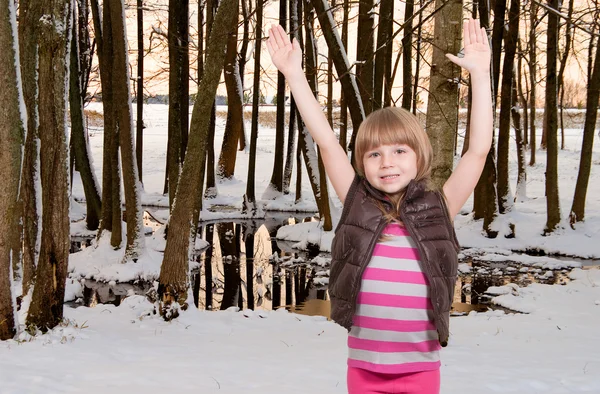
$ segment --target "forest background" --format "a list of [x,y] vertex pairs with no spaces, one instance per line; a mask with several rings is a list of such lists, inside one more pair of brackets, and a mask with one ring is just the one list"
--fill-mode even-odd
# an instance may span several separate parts
[[[2,80],[0,130],[5,149],[1,150],[2,182],[0,234],[0,339],[10,339],[18,332],[16,309],[28,308],[26,327],[44,331],[61,323],[70,244],[69,199],[70,174],[77,169],[85,190],[87,230],[97,231],[96,240],[124,250],[122,264],[135,264],[143,254],[145,241],[141,202],[143,157],[143,105],[156,95],[168,91],[169,121],[164,193],[169,197],[170,216],[164,233],[167,240],[157,288],[157,311],[166,319],[172,319],[187,307],[190,286],[189,271],[203,201],[215,196],[218,179],[232,179],[238,151],[249,149],[250,157],[242,212],[246,215],[263,215],[264,202],[292,192],[301,200],[300,173],[307,170],[324,231],[331,231],[334,225],[325,173],[316,148],[290,98],[288,107],[283,76],[266,67],[261,55],[261,43],[270,20],[281,24],[302,44],[307,78],[350,157],[356,132],[363,118],[381,106],[398,105],[420,116],[434,147],[433,181],[440,186],[451,172],[458,147],[460,105],[469,110],[469,80],[443,55],[460,52],[463,18],[478,17],[489,32],[493,55],[490,86],[494,93],[497,134],[474,198],[473,213],[488,237],[515,236],[515,225],[506,219],[503,228],[493,225],[496,218],[509,212],[526,194],[527,166],[535,165],[537,148],[546,149],[546,224],[543,231],[549,236],[559,228],[576,228],[585,218],[585,202],[592,164],[592,146],[596,128],[600,79],[600,53],[597,49],[599,4],[592,1],[562,3],[512,0],[470,2],[436,0],[396,3],[392,0],[349,2],[283,0],[272,4],[247,0],[138,2],[83,0],[0,0],[0,44]],[[558,189],[558,156],[570,107],[585,109],[581,156],[573,202],[566,216],[561,213]],[[259,127],[259,105],[267,103],[267,97],[274,97],[276,136],[271,183],[258,200],[254,184],[256,149]],[[84,112],[84,102],[101,99],[104,134],[102,185],[96,180],[89,156],[86,122],[95,114]],[[225,132],[219,157],[213,154],[217,91],[226,97],[227,108]],[[517,143],[519,176],[514,194],[509,185],[508,155],[510,143]],[[250,133],[243,127],[244,104],[252,104]],[[18,300],[12,292],[14,280],[22,281],[22,295]],[[296,163],[296,191],[292,191],[292,164]],[[467,121],[463,151],[468,145],[469,126]],[[132,119],[132,100],[137,108],[137,119]],[[542,127],[542,139],[537,142],[537,130]],[[137,39],[127,39],[135,28]]]

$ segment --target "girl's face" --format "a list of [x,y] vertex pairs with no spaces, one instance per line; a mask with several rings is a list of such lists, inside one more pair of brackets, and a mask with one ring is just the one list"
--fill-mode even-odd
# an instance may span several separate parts
[[407,145],[403,144],[396,144],[394,145],[382,145],[367,151],[364,156],[363,160],[365,177],[370,184],[377,189],[391,196],[393,196],[402,191],[412,179],[416,178],[418,170],[417,167],[417,156],[414,150]]

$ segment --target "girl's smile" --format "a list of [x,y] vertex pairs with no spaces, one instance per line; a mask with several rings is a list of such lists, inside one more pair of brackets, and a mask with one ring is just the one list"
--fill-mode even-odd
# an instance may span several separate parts
[[364,158],[364,171],[367,181],[374,187],[389,195],[397,194],[405,188],[411,180],[417,176],[417,156],[413,149],[407,145],[401,144],[396,145],[382,145],[366,152]]

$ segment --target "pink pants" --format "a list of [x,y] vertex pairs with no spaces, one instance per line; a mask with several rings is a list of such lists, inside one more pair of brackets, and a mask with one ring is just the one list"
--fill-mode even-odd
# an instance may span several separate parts
[[348,367],[347,380],[348,394],[381,394],[385,393],[394,394],[440,394],[440,369],[422,372],[399,374],[386,374],[368,371],[360,368]]

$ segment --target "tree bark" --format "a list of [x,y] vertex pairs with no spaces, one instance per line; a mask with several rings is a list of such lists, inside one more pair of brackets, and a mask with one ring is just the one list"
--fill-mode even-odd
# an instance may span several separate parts
[[379,18],[377,32],[377,42],[375,54],[373,92],[373,110],[380,109],[383,105],[383,94],[384,88],[383,84],[384,80],[384,76],[386,69],[386,60],[388,52],[393,49],[393,41],[391,38],[391,32],[392,26],[389,19],[393,19],[393,10],[394,0],[383,0],[380,5]]
[[513,105],[518,105],[517,102],[513,102],[513,74],[518,36],[519,22],[519,0],[511,0],[509,15],[509,31],[505,37],[503,69],[502,72],[502,82],[500,98],[500,109],[499,122],[497,163],[498,187],[498,202],[499,212],[503,214],[510,210],[513,204],[513,197],[510,190],[509,181],[509,153],[511,121],[511,110]]
[[[557,94],[558,90],[556,77],[558,48],[558,16],[551,12],[548,15],[547,52],[547,68],[545,102],[545,114],[546,118],[545,127],[547,138],[547,156],[545,189],[546,193],[547,211],[547,221],[545,226],[544,233],[552,233],[560,221],[560,209],[558,183],[558,160],[557,123]],[[556,10],[558,9],[558,0],[549,0],[547,5]]]
[[[483,219],[483,228],[488,238],[496,238],[497,232],[490,227],[498,212],[496,187],[497,183],[495,156],[496,146],[492,138],[492,144],[488,153],[482,174],[474,190],[474,219]],[[489,27],[489,12],[487,6],[487,2],[483,0],[479,0],[478,4],[479,6],[481,23],[487,30]]]
[[189,0],[169,0],[169,25],[168,30],[169,52],[169,103],[167,161],[169,189],[169,206],[172,207],[185,154],[185,148],[188,131],[189,83],[188,18]]
[[350,71],[350,66],[346,55],[346,51],[344,47],[341,43],[331,14],[327,0],[310,0],[315,10],[322,29],[323,35],[326,41],[330,55],[333,59],[337,74],[340,80],[348,106],[353,125],[353,133],[350,145],[350,150],[353,150],[353,143],[361,123],[365,116],[365,112],[358,87],[354,75]]
[[[448,4],[439,10],[435,17],[432,66],[431,70],[429,94],[427,109],[427,131],[433,148],[432,181],[441,188],[452,172],[455,147],[455,138],[458,128],[458,83],[460,76],[460,67],[456,66],[446,58],[445,53],[458,53],[461,47],[462,23],[462,0],[453,0]],[[436,8],[440,8],[444,0],[436,0]]]
[[43,23],[40,24],[39,47],[39,107],[45,109],[39,113],[39,123],[42,195],[42,208],[43,206],[41,245],[35,285],[26,324],[37,327],[43,331],[54,328],[62,320],[65,285],[69,255],[70,233],[68,183],[68,145],[66,139],[66,87],[64,82],[68,80],[69,42],[72,19],[71,0],[53,0],[44,3],[42,7]]
[[536,88],[537,82],[536,78],[537,68],[537,40],[536,36],[537,16],[537,4],[532,1],[531,8],[530,28],[529,35],[529,67],[530,89],[529,106],[531,110],[529,116],[530,122],[529,131],[530,135],[529,139],[530,155],[529,165],[534,166],[536,162],[536,111]]
[[188,285],[189,257],[191,226],[196,224],[191,223],[199,180],[198,174],[204,157],[211,111],[224,62],[225,50],[231,19],[237,18],[237,0],[223,0],[217,12],[215,19],[215,25],[224,27],[224,29],[213,29],[210,35],[204,73],[199,90],[205,93],[198,96],[193,108],[188,149],[181,176],[184,182],[180,182],[177,194],[177,198],[172,210],[170,221],[170,229],[168,233],[163,262],[159,279],[158,291],[161,301],[161,314],[166,320],[177,316],[177,308],[172,308],[176,304],[186,306]]
[[[585,217],[585,203],[590,175],[593,152],[593,144],[600,94],[600,51],[597,47],[595,57],[592,73],[588,79],[588,84],[586,106],[586,114],[584,126],[580,163],[578,173],[573,201],[569,217],[572,228],[575,223],[583,221]],[[591,56],[589,60],[591,63]]]
[[77,18],[75,18],[76,12],[74,9],[73,26],[73,39],[71,40],[70,61],[69,98],[70,105],[71,131],[71,144],[75,159],[76,168],[80,175],[84,190],[86,201],[86,224],[88,230],[98,230],[101,211],[101,202],[99,190],[94,171],[91,164],[90,157],[90,151],[83,120],[84,115],[82,97],[81,74],[79,61],[80,57],[78,34]]
[[18,322],[15,317],[14,302],[12,293],[13,265],[15,242],[18,238],[13,236],[19,218],[18,203],[19,182],[21,170],[21,151],[25,138],[25,122],[27,114],[21,112],[21,104],[23,100],[23,94],[18,75],[20,63],[16,50],[18,37],[13,34],[17,28],[15,7],[12,0],[0,0],[0,53],[4,54],[0,58],[0,86],[0,139],[3,143],[3,147],[0,151],[0,182],[2,186],[0,190],[0,340],[5,340],[13,338],[17,331]]
[[507,0],[496,0],[494,7],[494,20],[492,36],[492,67],[493,89],[493,96],[494,114],[497,107],[497,99],[500,77],[500,68],[503,36],[505,28],[505,17]]
[[133,138],[133,133],[131,109],[131,101],[129,87],[129,74],[126,43],[125,39],[126,35],[123,4],[120,0],[111,0],[111,22],[114,45],[113,49],[114,69],[112,74],[115,104],[115,112],[118,125],[126,210],[127,232],[127,241],[124,262],[130,260],[136,262],[145,247],[144,231],[140,191],[141,187],[139,180],[135,157],[135,148]]
[[[38,93],[37,72],[39,60],[38,55],[38,39],[39,21],[41,17],[41,2],[33,0],[21,0],[19,4],[19,21],[18,25],[21,77],[24,101],[27,113],[27,132],[23,154],[23,160],[19,198],[23,229],[22,240],[22,263],[23,277],[22,293],[25,297],[33,286],[39,253],[41,209],[37,196],[41,195],[39,146],[38,119]],[[3,13],[7,18],[9,13]]]
[[227,116],[223,140],[222,147],[218,163],[218,176],[227,179],[231,179],[234,175],[237,153],[238,140],[245,139],[244,133],[243,106],[243,91],[239,70],[237,45],[238,25],[238,19],[235,19],[232,23],[228,40],[224,68],[224,76],[227,93],[228,105]]
[[[275,198],[277,193],[283,192],[283,176],[284,152],[285,94],[285,77],[281,72],[277,72],[277,79],[276,115],[276,134],[274,158],[273,170],[270,183],[263,197],[270,199]],[[287,7],[287,0],[279,0],[279,23],[286,31]]]
[[515,66],[513,69],[513,80],[512,99],[515,104],[511,107],[511,111],[516,142],[518,170],[516,191],[515,194],[515,199],[520,198],[522,199],[526,197],[526,184],[527,178],[525,160],[525,147],[523,139],[523,129],[521,126],[521,118],[518,104],[517,85],[520,83],[516,75]]
[[357,60],[356,67],[356,76],[358,85],[362,100],[364,111],[367,116],[373,111],[373,58],[374,52],[373,47],[374,23],[373,16],[374,0],[359,0],[358,21],[357,27],[358,35],[356,56]]
[[139,182],[143,185],[143,178],[142,174],[143,166],[143,131],[145,127],[143,122],[144,88],[144,46],[143,23],[143,0],[137,0],[137,32],[138,46],[137,69],[137,95],[136,106],[137,110],[136,117],[136,158]]
[[258,133],[259,105],[260,97],[260,68],[262,41],[263,19],[263,0],[257,0],[256,11],[255,39],[254,60],[253,89],[251,124],[250,149],[247,180],[246,189],[246,193],[244,199],[244,211],[256,211],[255,185],[256,163],[256,156]]
[[122,240],[121,215],[120,174],[118,155],[118,132],[113,97],[113,84],[112,77],[114,62],[112,57],[113,47],[112,31],[109,0],[103,3],[102,18],[100,16],[100,11],[97,0],[91,0],[91,4],[96,40],[98,47],[98,52],[102,97],[104,130],[102,196],[102,217],[98,234],[99,240],[104,230],[111,231],[110,243],[113,248],[120,248]]
[[411,109],[412,87],[412,44],[413,24],[414,4],[414,0],[407,0],[406,3],[404,17],[405,21],[408,21],[404,28],[404,35],[402,40],[403,62],[403,84],[402,107],[409,111]]

